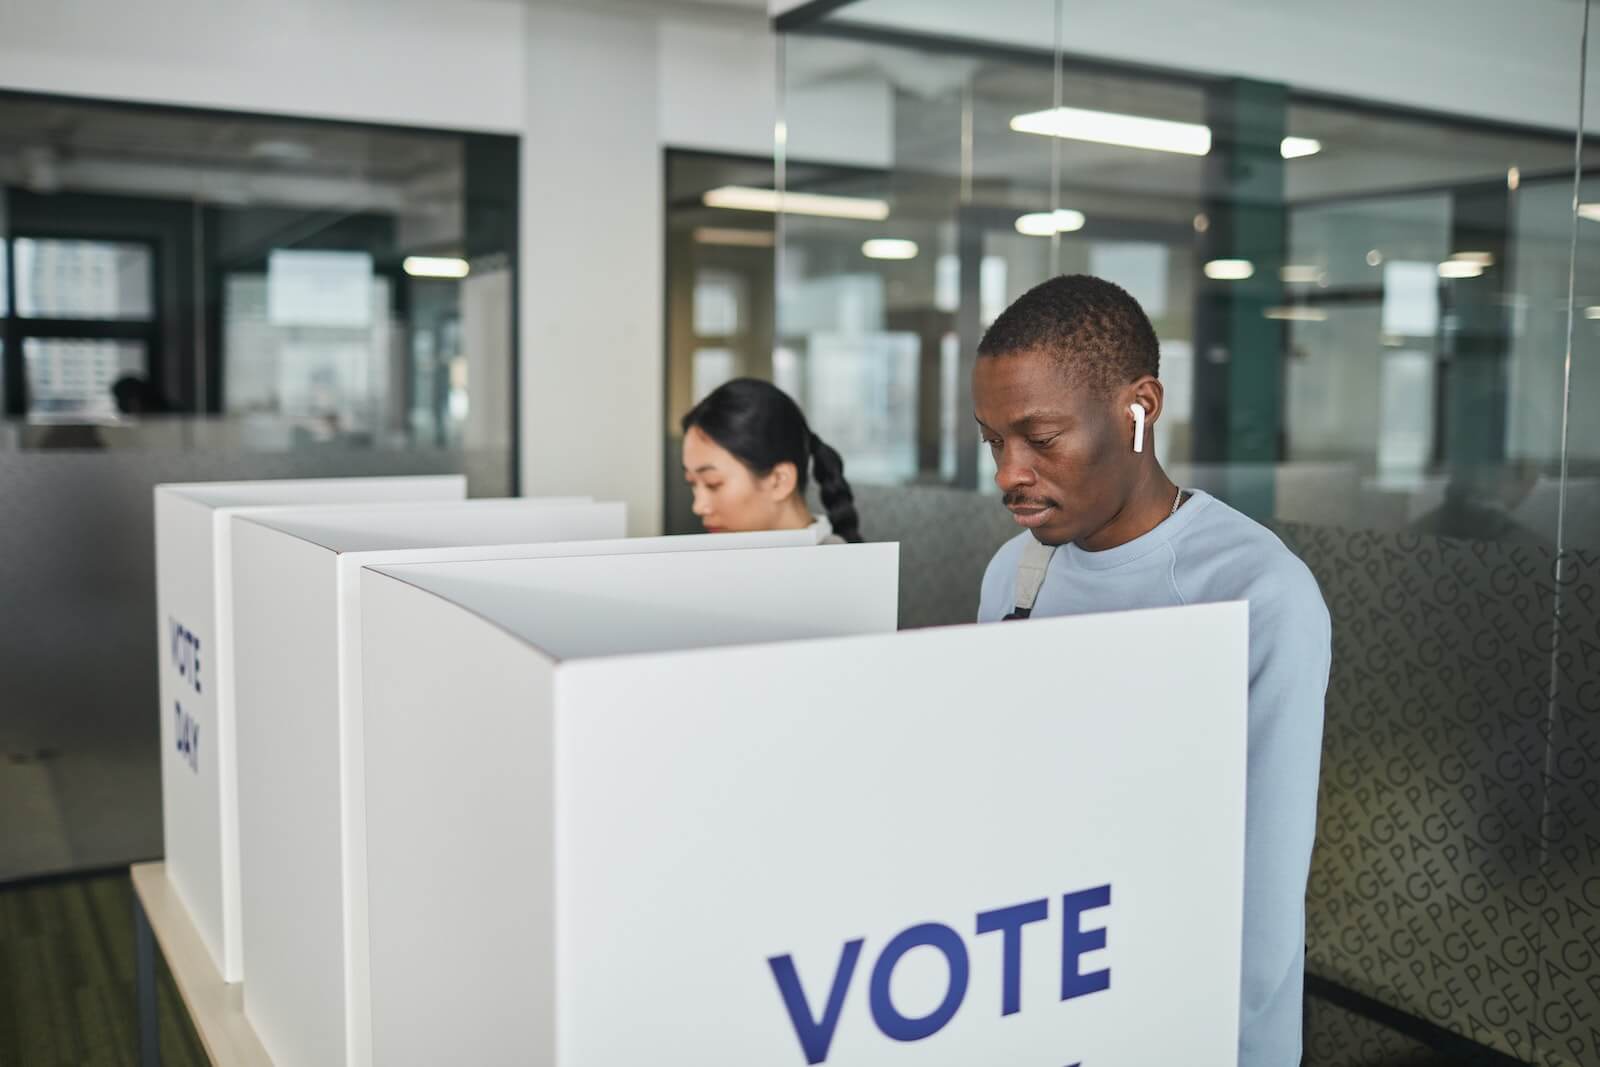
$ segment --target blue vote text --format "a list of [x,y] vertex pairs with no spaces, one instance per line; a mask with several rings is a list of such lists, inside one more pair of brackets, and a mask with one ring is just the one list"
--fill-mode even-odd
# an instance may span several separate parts
[[[910,926],[889,939],[878,952],[868,979],[868,1005],[873,1023],[886,1038],[903,1042],[927,1039],[945,1028],[963,1006],[969,982],[970,962],[964,936],[951,926],[933,921]],[[807,1065],[826,1062],[853,979],[865,947],[864,937],[844,942],[827,991],[804,989],[790,954],[769,957],[768,964]],[[1107,884],[1060,896],[1060,1002],[1110,989],[1110,967],[1085,974],[1080,969],[1081,956],[1107,947],[1106,927],[1084,929],[1083,913],[1111,904],[1111,886]],[[1001,942],[1001,994],[998,1012],[1003,1017],[1021,1012],[1022,934],[1025,927],[1049,920],[1052,898],[1041,898],[977,913],[971,936],[999,935]],[[891,984],[897,965],[912,949],[929,947],[943,955],[948,974],[943,999],[930,1013],[918,1016],[903,1015],[890,996]]]

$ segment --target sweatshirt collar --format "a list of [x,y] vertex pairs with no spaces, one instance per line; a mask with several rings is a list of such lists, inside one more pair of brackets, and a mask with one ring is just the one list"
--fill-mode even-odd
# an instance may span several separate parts
[[1061,546],[1056,555],[1065,559],[1071,567],[1086,570],[1105,570],[1129,564],[1163,548],[1197,520],[1200,515],[1214,503],[1214,498],[1201,489],[1186,490],[1190,496],[1175,513],[1144,534],[1124,544],[1100,551],[1086,551],[1073,544]]

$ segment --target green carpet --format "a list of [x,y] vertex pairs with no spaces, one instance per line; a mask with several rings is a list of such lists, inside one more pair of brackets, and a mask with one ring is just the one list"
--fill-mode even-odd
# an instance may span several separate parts
[[[0,1067],[138,1067],[138,1051],[131,882],[125,872],[0,888]],[[162,1063],[168,1067],[198,1067],[208,1063],[164,962],[158,962],[157,974]]]

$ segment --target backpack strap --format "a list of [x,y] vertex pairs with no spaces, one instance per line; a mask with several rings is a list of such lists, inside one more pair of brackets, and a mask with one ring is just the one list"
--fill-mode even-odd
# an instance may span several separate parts
[[1054,546],[1046,546],[1030,536],[1025,545],[1017,570],[1013,613],[1004,617],[1007,621],[1029,618],[1040,590],[1046,578],[1049,564],[1056,550]]

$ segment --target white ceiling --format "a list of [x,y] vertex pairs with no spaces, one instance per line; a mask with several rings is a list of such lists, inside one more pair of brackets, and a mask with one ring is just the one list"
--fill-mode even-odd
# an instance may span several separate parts
[[[791,148],[798,158],[827,158],[812,150],[819,133],[828,133],[828,115],[868,116],[881,111],[886,158],[903,171],[954,178],[962,174],[962,94],[970,88],[973,113],[972,175],[975,181],[1002,184],[1020,192],[1049,189],[1053,164],[1050,139],[1011,131],[1008,122],[1015,114],[1049,107],[1053,92],[1051,66],[992,55],[977,57],[931,54],[913,48],[807,35],[792,39],[787,50]],[[1287,193],[1292,202],[1504,180],[1513,165],[1529,176],[1568,171],[1573,148],[1568,137],[1490,128],[1463,128],[1440,121],[1296,102],[1289,107],[1286,133],[1321,140],[1323,152],[1287,163]],[[1089,205],[1094,195],[1153,198],[1178,213],[1190,211],[1205,185],[1204,160],[1067,140],[1058,147],[1063,189]],[[1191,122],[1206,122],[1204,90],[1195,84],[1069,66],[1064,72],[1063,100],[1071,105]]]
[[[1571,0],[1404,0],[1342,0],[1337,5],[1321,0],[1065,0],[1061,38],[1067,53],[1125,63],[1207,75],[1240,76],[1285,83],[1297,89],[1547,128],[1569,127],[1576,121],[1582,5]],[[830,16],[835,22],[1047,51],[1055,41],[1055,2],[1048,0],[855,0]],[[1589,114],[1600,124],[1600,78],[1592,78]]]

